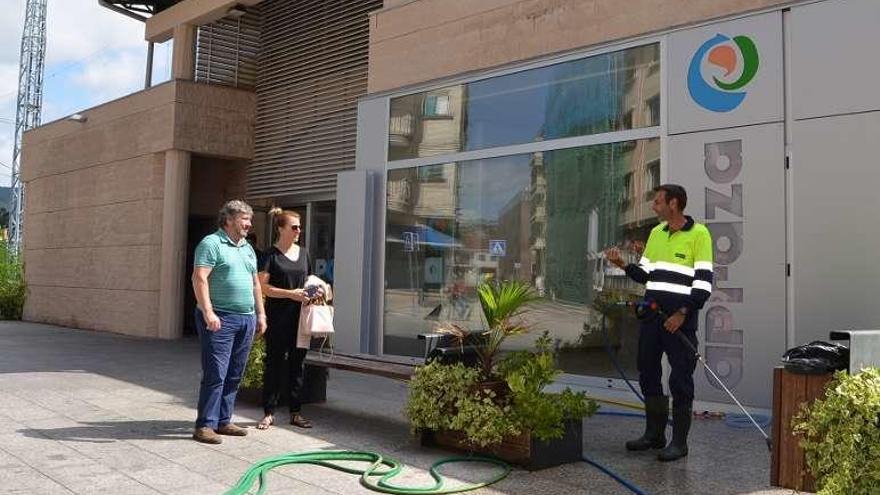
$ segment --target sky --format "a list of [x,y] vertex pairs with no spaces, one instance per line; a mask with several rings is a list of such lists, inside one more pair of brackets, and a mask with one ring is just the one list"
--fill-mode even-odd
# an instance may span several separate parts
[[[48,0],[47,15],[47,41],[42,116],[43,124],[71,115],[77,112],[143,89],[146,64],[147,44],[144,40],[144,24],[99,6],[98,0]],[[0,186],[9,186],[13,149],[20,48],[26,0],[0,0]],[[153,84],[169,79],[170,42],[155,47]]]

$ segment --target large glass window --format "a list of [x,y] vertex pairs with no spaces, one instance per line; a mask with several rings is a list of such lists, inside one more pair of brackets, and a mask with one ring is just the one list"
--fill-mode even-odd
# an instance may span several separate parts
[[635,371],[637,323],[626,311],[611,313],[604,333],[600,315],[592,306],[594,301],[639,293],[642,288],[628,280],[623,272],[607,264],[599,254],[607,247],[644,239],[656,220],[650,206],[650,188],[655,185],[655,170],[659,172],[660,138],[655,138],[395,170],[388,171],[385,280],[384,353],[421,356],[423,343],[416,338],[419,333],[431,331],[436,323],[450,321],[480,329],[482,322],[474,288],[483,280],[519,279],[530,282],[542,297],[530,313],[536,330],[527,335],[509,340],[508,349],[525,348],[544,330],[549,331],[559,347],[562,368],[572,373],[611,376],[612,371],[605,347],[606,340],[630,373]]
[[659,107],[660,81],[658,44],[652,44],[511,74],[391,99],[388,153],[390,161],[569,137],[656,126],[660,123]]

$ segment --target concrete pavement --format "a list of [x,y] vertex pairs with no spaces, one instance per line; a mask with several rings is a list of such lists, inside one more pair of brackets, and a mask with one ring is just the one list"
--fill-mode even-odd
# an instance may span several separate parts
[[[194,339],[155,341],[20,322],[0,322],[0,451],[0,494],[219,494],[230,487],[253,462],[267,456],[312,449],[365,449],[396,458],[409,465],[400,481],[425,485],[430,464],[449,453],[420,447],[410,436],[401,411],[406,395],[406,384],[371,376],[332,371],[326,404],[305,406],[304,412],[316,425],[305,431],[284,425],[265,431],[250,429],[247,437],[229,439],[215,447],[190,440],[199,378],[198,344]],[[791,491],[769,489],[769,457],[762,439],[750,430],[732,430],[719,421],[696,421],[693,430],[690,456],[682,462],[660,465],[650,454],[634,455],[622,450],[622,441],[639,433],[641,420],[598,415],[585,421],[584,452],[653,494],[785,494]],[[587,463],[578,463],[532,473],[516,470],[503,482],[471,494],[625,494],[630,492]],[[271,473],[269,493],[357,495],[371,493],[360,486],[355,476],[312,466],[288,466]],[[458,482],[478,480],[491,468],[453,466],[443,471]],[[252,427],[262,414],[257,404],[239,405],[236,422]]]

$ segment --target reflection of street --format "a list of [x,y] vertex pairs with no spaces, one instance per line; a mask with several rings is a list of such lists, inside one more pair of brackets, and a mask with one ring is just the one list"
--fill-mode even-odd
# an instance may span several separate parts
[[[529,307],[526,316],[526,322],[532,329],[529,333],[509,338],[504,344],[504,351],[533,349],[535,341],[545,330],[549,331],[559,351],[560,366],[569,373],[616,377],[616,373],[607,354],[601,324],[601,313],[588,306],[541,299]],[[409,355],[420,355],[421,349],[417,334],[433,331],[437,324],[451,322],[473,330],[483,328],[479,303],[476,299],[465,298],[470,307],[463,319],[456,305],[448,294],[443,295],[438,292],[424,292],[421,298],[410,290],[388,290],[385,294],[385,353],[400,354],[407,350]],[[608,339],[612,350],[630,378],[636,377],[635,362],[639,326],[633,317],[622,312],[608,317],[607,327]]]

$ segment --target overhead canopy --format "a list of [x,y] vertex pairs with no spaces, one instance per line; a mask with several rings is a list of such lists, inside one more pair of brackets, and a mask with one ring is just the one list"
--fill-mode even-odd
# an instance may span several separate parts
[[176,4],[182,0],[142,0],[138,1],[124,0],[99,0],[99,4],[130,17],[134,17],[144,21],[150,16],[154,15]]
[[[423,224],[417,224],[404,230],[404,235],[407,233],[413,233],[417,234],[416,244],[443,248],[462,247],[462,244],[455,238]],[[400,237],[389,235],[386,242],[395,243],[405,243],[406,241]]]

